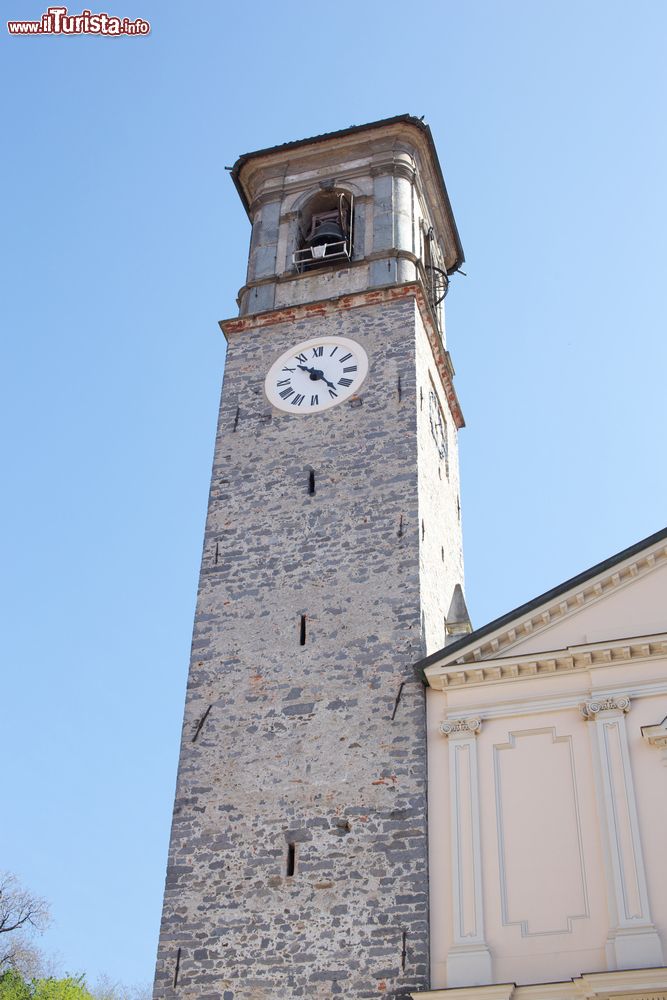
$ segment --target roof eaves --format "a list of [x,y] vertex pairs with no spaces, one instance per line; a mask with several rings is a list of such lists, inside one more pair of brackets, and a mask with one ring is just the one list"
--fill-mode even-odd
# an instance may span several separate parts
[[626,560],[655,544],[667,539],[667,526],[659,531],[647,537],[546,592],[494,620],[434,653],[414,663],[414,671],[424,680],[424,670],[433,664],[479,642],[485,636],[510,624],[515,620],[526,616],[542,605],[557,598],[567,591],[584,583],[596,576],[607,571],[617,564]]

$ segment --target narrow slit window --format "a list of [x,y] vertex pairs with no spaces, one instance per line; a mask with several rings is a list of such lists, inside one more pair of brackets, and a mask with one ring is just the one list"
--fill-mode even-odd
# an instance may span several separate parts
[[306,645],[306,616],[301,614],[300,623],[300,645]]
[[296,846],[294,842],[289,842],[287,846],[286,873],[286,877],[292,877],[295,875],[296,857]]
[[309,495],[315,495],[315,474],[313,470],[310,470],[309,474],[308,485],[308,491]]

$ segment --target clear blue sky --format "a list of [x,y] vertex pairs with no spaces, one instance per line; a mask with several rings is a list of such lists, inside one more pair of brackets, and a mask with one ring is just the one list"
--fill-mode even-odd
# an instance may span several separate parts
[[[2,472],[2,806],[0,862],[51,901],[56,922],[42,944],[61,955],[63,967],[137,983],[152,979],[193,612],[224,348],[216,320],[235,314],[235,294],[244,280],[249,226],[225,167],[245,151],[406,112],[426,116],[436,141],[466,254],[468,278],[455,277],[447,302],[449,340],[467,426],[461,435],[467,598],[478,626],[667,523],[665,441],[667,164],[665,129],[667,4],[610,0],[303,3],[113,1],[100,9],[152,22],[148,38],[11,38],[0,28],[3,111]],[[38,17],[47,4],[7,0],[4,17]]]

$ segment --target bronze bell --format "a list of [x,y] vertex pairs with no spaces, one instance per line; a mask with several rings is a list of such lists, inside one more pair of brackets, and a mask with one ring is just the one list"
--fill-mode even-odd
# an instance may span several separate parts
[[312,232],[306,242],[308,246],[312,247],[326,244],[342,242],[346,239],[339,222],[329,219],[319,223],[315,220]]

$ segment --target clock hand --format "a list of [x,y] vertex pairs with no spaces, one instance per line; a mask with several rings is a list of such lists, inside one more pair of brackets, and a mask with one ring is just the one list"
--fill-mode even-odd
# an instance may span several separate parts
[[324,373],[320,370],[300,364],[299,363],[298,368],[309,373],[312,381],[323,380],[329,388],[336,390],[336,385],[325,378]]

